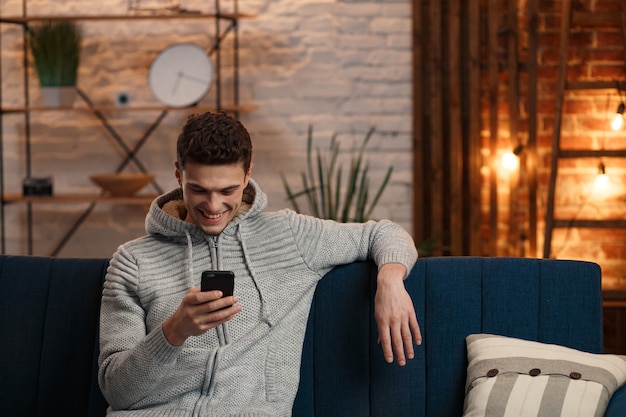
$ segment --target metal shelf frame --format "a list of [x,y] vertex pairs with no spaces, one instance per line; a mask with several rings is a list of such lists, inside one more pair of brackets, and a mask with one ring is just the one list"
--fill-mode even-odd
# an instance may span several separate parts
[[[214,20],[213,32],[216,39],[206,52],[214,58],[215,70],[214,88],[215,92],[215,103],[207,110],[231,112],[237,119],[241,111],[253,111],[256,107],[251,105],[243,106],[239,104],[239,19],[254,18],[252,14],[238,13],[238,0],[230,0],[233,11],[223,13],[220,0],[214,0],[214,13],[201,13],[187,12],[160,14],[92,15],[28,15],[27,0],[23,0],[21,16],[0,16],[0,24],[14,24],[22,27],[23,47],[23,84],[24,88],[23,107],[3,107],[2,88],[0,91],[0,253],[6,254],[6,229],[5,204],[21,203],[26,205],[26,222],[27,254],[32,255],[34,251],[33,244],[33,204],[39,201],[54,203],[68,202],[65,197],[41,199],[24,197],[20,199],[5,193],[4,136],[4,114],[23,113],[24,121],[25,173],[28,178],[32,174],[30,114],[36,111],[87,111],[94,115],[124,152],[126,158],[116,167],[115,172],[122,172],[131,161],[141,172],[148,172],[136,154],[170,112],[178,109],[156,106],[137,108],[115,108],[119,112],[126,112],[136,110],[153,110],[159,113],[154,121],[145,131],[133,147],[129,147],[121,136],[110,123],[104,112],[107,108],[100,108],[93,103],[85,91],[78,87],[76,88],[78,95],[86,105],[86,108],[53,108],[31,107],[29,99],[30,95],[28,52],[26,38],[28,26],[31,22],[51,21],[113,21],[203,19]],[[98,203],[121,204],[137,204],[146,198],[126,199],[86,196],[82,200],[89,202],[89,206],[80,214],[49,255],[57,256],[65,245],[88,217]],[[222,103],[222,43],[227,36],[233,37],[233,62],[232,103]],[[154,180],[151,184],[159,194],[164,190]],[[0,73],[2,69],[2,54],[0,54]],[[0,44],[3,35],[0,30]]]

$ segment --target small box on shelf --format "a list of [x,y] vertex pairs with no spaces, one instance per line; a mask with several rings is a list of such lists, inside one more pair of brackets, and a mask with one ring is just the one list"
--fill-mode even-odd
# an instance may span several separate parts
[[52,196],[53,192],[53,186],[52,177],[44,177],[36,178],[30,177],[24,179],[23,184],[23,196]]

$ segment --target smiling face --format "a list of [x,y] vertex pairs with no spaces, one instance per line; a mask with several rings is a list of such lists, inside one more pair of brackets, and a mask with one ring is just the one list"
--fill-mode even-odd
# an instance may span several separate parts
[[188,212],[186,221],[194,224],[206,233],[212,235],[216,235],[222,232],[232,219],[237,215],[242,203],[243,193],[250,179],[252,166],[246,173],[242,162],[223,165],[214,165],[202,164],[188,161],[185,165],[184,169],[180,169],[176,162],[176,178],[183,191],[183,199]]

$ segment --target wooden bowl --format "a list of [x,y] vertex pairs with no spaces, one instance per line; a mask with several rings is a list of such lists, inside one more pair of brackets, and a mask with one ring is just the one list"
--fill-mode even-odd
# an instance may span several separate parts
[[102,174],[89,176],[92,181],[112,196],[132,196],[154,179],[154,175],[145,173],[115,173],[111,174]]

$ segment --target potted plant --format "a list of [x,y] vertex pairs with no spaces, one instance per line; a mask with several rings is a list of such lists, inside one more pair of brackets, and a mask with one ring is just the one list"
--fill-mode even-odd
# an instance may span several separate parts
[[[344,169],[336,163],[340,152],[340,146],[336,139],[336,134],[332,136],[328,153],[324,156],[317,148],[315,154],[315,163],[313,152],[313,129],[309,125],[307,152],[307,170],[301,174],[302,188],[299,192],[293,192],[284,175],[281,175],[287,197],[295,211],[301,212],[298,202],[299,197],[303,197],[307,202],[312,215],[321,218],[330,219],[342,222],[363,222],[369,220],[372,213],[388,183],[394,167],[389,166],[382,182],[372,198],[370,191],[369,167],[364,158],[364,151],[375,130],[371,128],[367,133],[361,145],[353,151],[347,178],[343,176]],[[343,184],[344,178],[348,181]]]
[[[76,92],[75,88],[80,57],[82,36],[80,29],[76,23],[67,21],[48,21],[28,27],[27,38],[28,45],[34,60],[34,65],[39,79],[42,92],[42,96],[45,105],[54,105],[71,106]],[[70,101],[61,101],[63,98]]]
[[[296,192],[292,190],[284,174],[281,173],[282,181],[289,201],[296,212],[302,213],[298,200],[304,199],[308,205],[310,213],[316,217],[326,219],[330,219],[341,222],[364,222],[370,219],[374,210],[389,182],[393,169],[392,165],[388,167],[384,178],[372,197],[370,190],[369,166],[364,155],[368,143],[375,131],[373,127],[369,130],[360,145],[351,152],[351,160],[346,179],[343,168],[337,161],[341,150],[335,134],[331,137],[330,146],[328,152],[323,154],[318,147],[313,153],[313,128],[309,126],[308,134],[306,170],[301,173],[302,188]],[[437,247],[440,239],[435,237],[416,245],[421,257],[430,256]],[[343,180],[347,180],[344,186]]]

